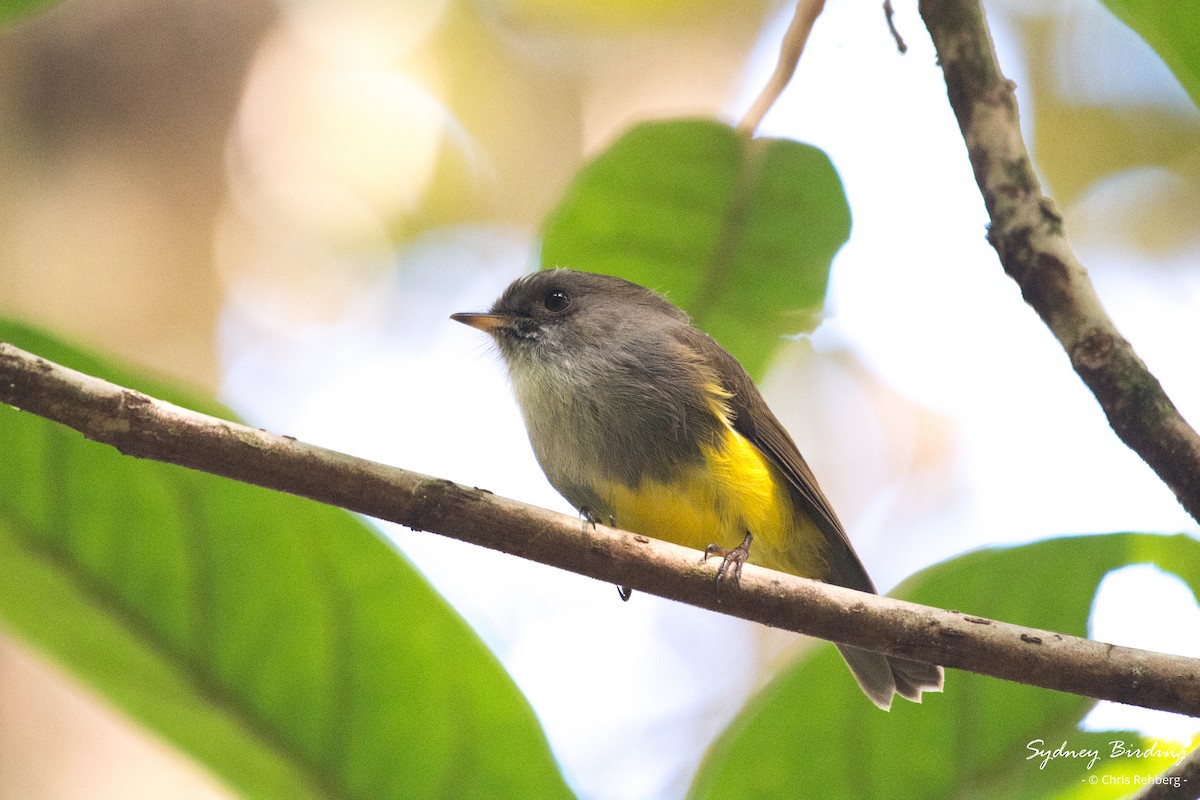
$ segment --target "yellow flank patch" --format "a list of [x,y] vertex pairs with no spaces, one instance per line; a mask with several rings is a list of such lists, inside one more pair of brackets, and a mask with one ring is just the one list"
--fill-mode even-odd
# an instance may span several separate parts
[[703,463],[682,469],[673,482],[645,481],[635,489],[619,484],[600,487],[619,527],[701,550],[713,542],[729,549],[739,544],[748,530],[754,537],[750,550],[750,563],[812,577],[821,577],[825,564],[823,536],[818,527],[794,506],[784,475],[748,440],[727,424],[720,442],[703,450]]

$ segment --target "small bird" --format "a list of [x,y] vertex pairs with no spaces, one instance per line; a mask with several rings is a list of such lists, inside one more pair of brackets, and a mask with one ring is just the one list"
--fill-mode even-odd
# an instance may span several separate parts
[[[770,410],[749,376],[732,354],[692,324],[687,314],[654,291],[616,277],[554,268],[528,275],[513,282],[487,313],[455,313],[451,318],[491,334],[507,367],[536,458],[551,484],[586,518],[726,557],[718,574],[736,581],[742,561],[867,592],[876,591],[833,509],[789,434]],[[887,710],[895,693],[919,703],[922,691],[940,691],[944,680],[941,667],[838,644],[838,648],[867,698]]]

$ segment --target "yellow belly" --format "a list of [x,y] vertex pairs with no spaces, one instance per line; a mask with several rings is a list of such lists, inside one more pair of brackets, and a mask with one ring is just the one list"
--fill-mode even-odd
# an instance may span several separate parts
[[796,508],[782,473],[749,441],[729,426],[718,446],[703,448],[703,463],[683,469],[673,482],[643,481],[636,489],[620,484],[609,485],[601,492],[618,526],[631,531],[702,550],[713,542],[729,549],[741,543],[746,531],[754,535],[749,562],[809,577],[823,578],[826,565],[824,538],[818,527]]

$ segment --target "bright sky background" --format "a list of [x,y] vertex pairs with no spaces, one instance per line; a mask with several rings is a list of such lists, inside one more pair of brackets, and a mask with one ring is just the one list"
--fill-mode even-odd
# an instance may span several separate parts
[[[805,358],[806,341],[789,350],[765,382],[764,393],[807,454],[882,590],[919,568],[976,547],[1062,534],[1128,530],[1196,533],[1196,527],[1150,470],[1118,441],[1061,351],[1000,268],[984,237],[986,219],[927,35],[915,16],[897,18],[911,50],[901,57],[892,46],[878,4],[833,1],[819,20],[797,76],[759,132],[809,141],[829,153],[844,180],[854,217],[854,234],[835,262],[826,319],[810,341],[817,354],[845,354],[869,369],[869,380],[837,358]],[[515,227],[438,228],[404,247],[394,270],[356,294],[343,321],[289,331],[271,323],[257,294],[233,295],[225,314],[225,400],[251,421],[310,441],[572,513],[546,482],[533,458],[498,360],[482,335],[447,319],[451,312],[485,309],[510,281],[536,262],[536,240]],[[431,535],[388,528],[398,543],[498,654],[538,712],[569,779],[582,796],[598,799],[682,796],[703,749],[796,644],[796,638],[641,594],[623,605],[612,587]],[[1143,197],[1169,188],[1171,176],[1145,169],[1094,186],[1068,213],[1068,233],[1113,316],[1187,417],[1200,422],[1200,381],[1194,374],[1195,319],[1200,318],[1200,272],[1181,266],[1200,263],[1200,240],[1187,243],[1147,281],[1143,257],[1113,238],[1112,223]],[[1200,621],[1191,593],[1149,567],[1135,567],[1106,579],[1096,604],[1095,635],[1109,641],[1200,656],[1200,643],[1179,641],[1182,618]],[[1096,9],[1074,46],[1093,49],[1086,73],[1064,72],[1074,91],[1191,108],[1174,79],[1133,34]],[[747,107],[773,66],[786,15],[765,33],[727,114],[731,121]],[[916,427],[922,409],[948,426],[951,456],[925,469]],[[988,9],[1005,72],[1021,86],[1024,60],[1004,31],[1011,4]],[[872,380],[918,411],[898,423],[880,410]],[[1197,729],[1149,712],[1135,717],[1151,735],[1185,735]],[[915,427],[886,453],[873,452],[868,431],[898,424]],[[1124,727],[1134,718],[1099,709],[1092,720]]]

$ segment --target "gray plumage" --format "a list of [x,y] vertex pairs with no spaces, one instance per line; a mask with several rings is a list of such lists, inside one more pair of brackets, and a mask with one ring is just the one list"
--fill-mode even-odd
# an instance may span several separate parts
[[[646,480],[670,485],[686,467],[703,463],[705,448],[718,447],[727,423],[713,412],[713,387],[719,387],[730,424],[785,476],[796,517],[817,526],[823,539],[817,559],[794,541],[794,553],[776,549],[766,558],[756,558],[753,545],[749,560],[866,592],[875,591],[838,518],[792,439],[771,411],[740,363],[713,339],[692,325],[686,314],[653,291],[615,277],[560,269],[532,273],[511,284],[487,315],[462,314],[454,318],[492,333],[507,365],[538,461],[552,484],[572,505],[596,519],[622,523],[617,509],[609,508],[597,486],[598,477],[635,489]],[[922,690],[941,690],[942,668],[838,644],[863,692],[881,708],[889,708],[894,693],[919,702]],[[824,565],[814,573],[812,563]]]

